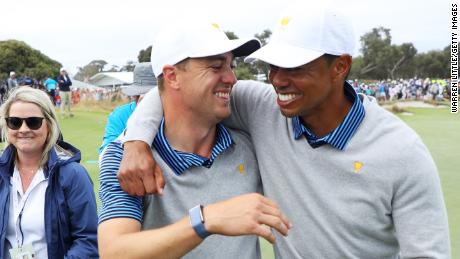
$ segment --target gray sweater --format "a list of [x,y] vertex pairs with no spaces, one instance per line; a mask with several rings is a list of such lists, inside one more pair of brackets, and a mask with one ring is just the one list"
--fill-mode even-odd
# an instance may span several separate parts
[[[261,192],[261,180],[252,144],[247,136],[241,133],[230,130],[231,135],[235,143],[216,158],[211,168],[195,167],[189,169],[179,176],[174,173],[154,149],[154,159],[158,162],[164,173],[166,185],[162,196],[151,195],[144,197],[144,212],[142,224],[142,229],[152,229],[162,227],[173,223],[188,215],[188,210],[199,204],[205,205],[225,200],[243,194]],[[204,242],[187,254],[184,258],[207,258],[232,259],[236,258],[245,259],[251,259],[260,258],[259,242],[257,236],[251,235],[236,237],[230,237],[219,235],[212,235],[205,239]]]
[[[268,197],[275,200],[294,224],[287,239],[277,234],[275,254],[278,258],[411,258],[417,257],[436,258],[450,258],[450,245],[446,211],[437,170],[429,152],[416,133],[395,116],[383,109],[372,98],[362,97],[367,116],[343,152],[328,145],[313,149],[304,138],[296,140],[293,135],[292,120],[282,116],[276,103],[276,94],[271,86],[251,81],[239,81],[232,91],[232,116],[226,123],[249,133],[254,145],[261,173],[264,193]],[[148,94],[128,122],[127,140],[138,139],[151,143],[154,137],[145,133],[161,120],[162,112],[157,91]]]

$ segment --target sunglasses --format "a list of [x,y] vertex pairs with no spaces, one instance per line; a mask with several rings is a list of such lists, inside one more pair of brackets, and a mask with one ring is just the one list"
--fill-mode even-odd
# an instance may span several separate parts
[[5,118],[7,126],[11,129],[13,130],[17,130],[21,128],[23,124],[24,120],[29,129],[34,130],[38,130],[42,125],[43,119],[45,118],[41,117],[29,117],[25,118],[13,117],[7,117],[9,118]]

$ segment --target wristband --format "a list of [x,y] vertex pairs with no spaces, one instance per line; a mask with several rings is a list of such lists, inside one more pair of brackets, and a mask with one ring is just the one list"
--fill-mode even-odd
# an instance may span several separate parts
[[204,239],[210,235],[211,235],[211,233],[207,231],[204,225],[204,219],[202,211],[203,207],[202,205],[197,205],[189,210],[189,216],[191,225],[197,234],[200,238]]

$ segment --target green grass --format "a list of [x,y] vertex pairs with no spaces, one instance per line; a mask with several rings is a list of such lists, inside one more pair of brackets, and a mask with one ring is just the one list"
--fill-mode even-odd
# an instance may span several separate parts
[[[400,117],[412,127],[422,138],[429,149],[438,167],[448,212],[449,219],[453,258],[460,258],[460,163],[459,153],[460,145],[460,114],[451,114],[447,108],[439,109],[413,108],[415,109],[407,109],[414,114],[410,116],[401,115]],[[82,163],[88,170],[95,184],[96,194],[99,186],[98,181],[98,164],[94,162],[98,160],[98,148],[101,143],[107,115],[110,112],[106,109],[94,108],[82,106],[75,108],[75,117],[60,120],[62,130],[65,140],[71,143],[82,151]],[[262,254],[263,258],[273,258],[273,254],[271,246],[268,242],[262,241]]]
[[409,116],[399,116],[420,135],[430,151],[437,165],[439,172],[445,200],[448,212],[452,250],[452,258],[460,258],[460,163],[460,114],[451,114],[448,108],[432,109],[411,108],[407,109],[415,115]]
[[93,180],[96,196],[99,204],[98,190],[99,188],[98,174],[99,170],[98,162],[98,149],[102,142],[102,138],[105,127],[107,117],[109,113],[108,111],[92,111],[81,107],[79,107],[74,110],[75,117],[60,119],[59,123],[65,140],[81,150],[82,157],[81,164],[87,169]]

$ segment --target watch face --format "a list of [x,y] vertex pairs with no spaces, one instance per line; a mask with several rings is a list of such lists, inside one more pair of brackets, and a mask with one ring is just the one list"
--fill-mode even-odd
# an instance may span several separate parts
[[204,206],[200,205],[200,219],[203,224],[204,222],[203,211],[203,207]]

